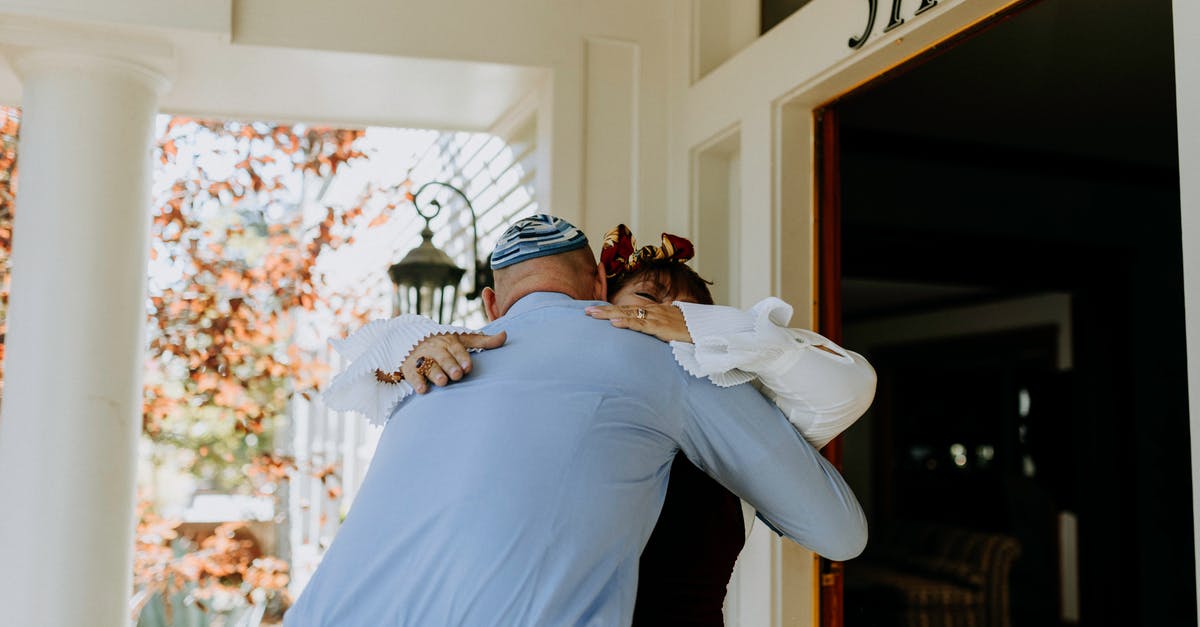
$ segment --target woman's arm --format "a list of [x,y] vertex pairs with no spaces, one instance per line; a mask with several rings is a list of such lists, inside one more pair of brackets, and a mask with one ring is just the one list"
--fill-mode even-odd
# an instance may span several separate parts
[[[506,340],[506,334],[482,335],[468,328],[439,324],[425,317],[409,314],[390,319],[373,321],[343,340],[331,340],[330,344],[348,364],[330,383],[322,396],[327,407],[341,411],[353,411],[364,414],[372,424],[383,425],[403,399],[415,392],[422,393],[428,390],[427,380],[440,387],[461,378],[471,371],[471,361],[466,351],[500,347]],[[418,368],[418,361],[429,360],[425,368]],[[401,381],[394,375],[398,371],[404,374]]]
[[672,305],[648,305],[641,307],[601,307],[589,309],[590,315],[611,320],[614,325],[647,333],[671,343],[677,361],[693,376],[708,378],[717,385],[726,387],[758,379],[765,395],[775,403],[813,446],[821,448],[856,421],[868,408],[874,396],[876,377],[873,369],[861,355],[844,349],[813,331],[786,328],[793,309],[780,299],[768,297],[746,312],[730,307],[677,302]]
[[696,466],[754,507],[773,530],[830,559],[845,560],[857,556],[866,545],[868,532],[865,516],[857,499],[841,475],[807,442],[784,415],[748,385],[722,388],[689,377],[682,401],[683,431],[678,440],[681,449]]

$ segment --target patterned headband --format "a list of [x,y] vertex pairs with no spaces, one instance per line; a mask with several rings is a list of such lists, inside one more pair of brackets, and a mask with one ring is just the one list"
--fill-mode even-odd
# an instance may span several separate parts
[[638,250],[630,229],[622,223],[607,233],[604,239],[600,257],[605,269],[607,279],[637,271],[644,262],[656,260],[666,260],[684,263],[694,257],[694,246],[688,239],[666,233],[662,233],[662,246],[647,245]]

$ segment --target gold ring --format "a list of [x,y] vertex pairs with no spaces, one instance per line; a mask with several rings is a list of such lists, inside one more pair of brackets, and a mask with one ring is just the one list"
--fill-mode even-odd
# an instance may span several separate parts
[[636,319],[645,319],[647,315],[647,311],[642,308],[636,308]]
[[422,356],[417,359],[415,366],[417,372],[424,377],[427,377],[432,368],[436,365],[435,361]]

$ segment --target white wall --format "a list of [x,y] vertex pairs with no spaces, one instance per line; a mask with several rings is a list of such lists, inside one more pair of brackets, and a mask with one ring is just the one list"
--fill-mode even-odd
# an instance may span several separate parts
[[714,141],[698,148],[692,156],[696,175],[692,192],[693,230],[690,234],[697,250],[697,256],[694,266],[703,277],[713,282],[712,295],[717,303],[733,302],[731,291],[739,265],[740,251],[737,245],[737,234],[740,224],[741,180],[740,135],[737,129],[732,129]]
[[[1193,519],[1196,531],[1195,544],[1200,547],[1200,459],[1200,447],[1200,181],[1194,176],[1182,175],[1181,180],[1182,233],[1184,264],[1184,293],[1185,297],[1191,434]],[[1174,0],[1174,36],[1177,91],[1180,161],[1180,174],[1200,172],[1200,4],[1192,0]],[[1200,599],[1200,556],[1197,557],[1197,570],[1198,599]]]
[[696,0],[693,5],[691,28],[693,35],[690,42],[692,58],[691,77],[693,81],[704,76],[758,38],[760,27],[760,0]]
[[233,0],[206,0],[199,2],[188,0],[106,0],[99,2],[84,0],[5,0],[0,6],[4,14],[30,16],[98,23],[109,25],[145,27],[207,34],[227,39],[229,35],[229,16]]

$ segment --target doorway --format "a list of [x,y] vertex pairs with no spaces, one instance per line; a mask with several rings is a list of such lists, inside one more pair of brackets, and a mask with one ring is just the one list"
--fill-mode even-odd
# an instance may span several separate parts
[[1176,625],[1196,623],[1191,503],[1174,83],[1170,0],[1041,0],[837,100],[819,112],[822,249],[822,329],[872,360],[880,377],[873,410],[846,433],[841,454],[844,472],[869,513],[873,539],[864,557],[845,564],[845,625]]

